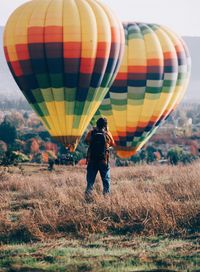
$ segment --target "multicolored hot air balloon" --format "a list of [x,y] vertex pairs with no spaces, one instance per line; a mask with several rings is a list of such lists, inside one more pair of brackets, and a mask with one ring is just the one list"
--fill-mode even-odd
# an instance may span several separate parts
[[75,149],[83,133],[107,92],[109,87],[116,75],[123,55],[124,43],[124,33],[122,25],[109,8],[100,2],[95,0],[32,0],[18,8],[10,17],[5,28],[4,39],[4,50],[8,65],[19,87],[52,136],[59,141],[73,150]]
[[110,130],[116,142],[116,149],[117,155],[121,158],[129,158],[142,148],[142,147],[155,132],[158,127],[169,115],[177,106],[183,97],[189,81],[191,66],[190,56],[187,48],[183,40],[167,28],[156,24],[132,23],[128,23],[124,25],[126,47],[122,63],[119,72],[113,84],[96,114],[94,120],[101,116],[106,117],[108,120]]

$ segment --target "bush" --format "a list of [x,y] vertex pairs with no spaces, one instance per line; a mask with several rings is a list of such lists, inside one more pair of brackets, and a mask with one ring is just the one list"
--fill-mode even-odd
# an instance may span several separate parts
[[168,152],[167,157],[172,165],[178,165],[178,163],[180,163],[187,164],[192,162],[197,159],[196,157],[188,152],[184,151],[183,149],[179,147],[174,147],[176,148],[171,148]]
[[28,162],[29,160],[28,156],[27,156],[24,154],[20,152],[16,151],[7,151],[3,157],[2,156],[1,165],[7,166],[10,165],[18,165],[16,164],[21,163]]

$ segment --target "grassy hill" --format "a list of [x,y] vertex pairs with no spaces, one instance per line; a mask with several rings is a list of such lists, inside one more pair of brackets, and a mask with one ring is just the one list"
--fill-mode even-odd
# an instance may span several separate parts
[[121,271],[166,271],[163,269],[172,269],[169,271],[199,271],[200,267],[199,245],[200,201],[200,185],[199,181],[200,173],[199,162],[192,165],[180,167],[147,165],[123,168],[112,168],[112,194],[108,197],[103,197],[100,179],[98,176],[93,197],[89,203],[84,199],[85,179],[85,169],[76,167],[57,167],[53,173],[49,173],[44,166],[14,167],[0,170],[0,238],[1,242],[0,255],[0,267],[6,271]]

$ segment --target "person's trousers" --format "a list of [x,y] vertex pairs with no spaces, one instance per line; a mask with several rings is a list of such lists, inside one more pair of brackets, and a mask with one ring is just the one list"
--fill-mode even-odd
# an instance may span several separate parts
[[97,163],[89,162],[87,168],[87,183],[86,194],[90,194],[92,192],[94,185],[97,173],[100,172],[101,180],[102,178],[103,188],[103,194],[107,194],[110,193],[110,165],[105,163],[106,162],[101,162]]

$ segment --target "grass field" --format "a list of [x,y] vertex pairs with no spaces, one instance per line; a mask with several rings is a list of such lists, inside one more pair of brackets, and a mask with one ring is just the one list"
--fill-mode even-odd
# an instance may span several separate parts
[[55,171],[51,173],[47,171],[45,166],[26,166],[6,168],[0,168],[0,271],[200,271],[199,225],[200,221],[200,161],[192,165],[175,167],[167,166],[158,166],[144,165],[132,167],[112,169],[112,193],[110,197],[103,197],[101,183],[98,176],[92,201],[89,203],[84,200],[85,176],[85,169],[76,167],[57,167]]
[[31,244],[5,245],[1,247],[0,252],[1,256],[0,261],[0,267],[4,268],[4,271],[84,271],[114,271],[192,271],[200,271],[200,260],[198,244],[198,238],[191,237],[186,240],[165,238],[161,237],[151,237],[113,236],[103,236],[95,235],[86,240],[66,239],[52,240],[41,243]]

